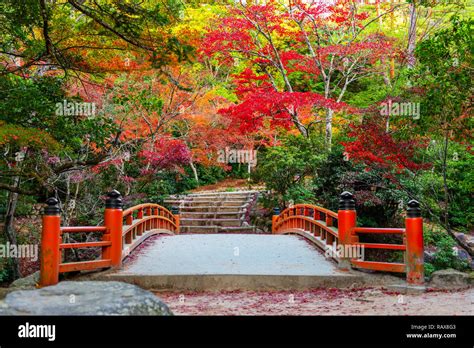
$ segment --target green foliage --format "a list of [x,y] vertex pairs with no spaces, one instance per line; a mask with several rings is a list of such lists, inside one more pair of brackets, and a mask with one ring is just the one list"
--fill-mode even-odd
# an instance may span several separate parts
[[282,139],[281,144],[282,145],[264,149],[258,153],[258,165],[256,170],[253,174],[253,180],[265,183],[267,189],[272,190],[275,194],[277,204],[281,207],[285,206],[285,202],[292,200],[296,203],[312,201],[313,197],[310,188],[305,187],[305,178],[313,176],[317,168],[321,163],[325,156],[324,148],[319,140],[303,138],[302,136],[295,136],[291,135]]
[[170,195],[174,194],[185,193],[196,188],[200,185],[204,185],[213,184],[225,178],[226,174],[222,168],[213,166],[207,167],[196,164],[196,169],[198,173],[199,183],[195,180],[191,168],[188,166],[184,167],[184,172],[171,171],[169,170],[158,172],[152,179],[141,185],[137,185],[138,193],[144,194],[140,200],[133,203],[152,202],[162,204],[164,199]]
[[456,245],[455,241],[442,229],[435,227],[428,228],[425,225],[424,230],[424,242],[426,247],[435,247],[436,251],[434,255],[434,259],[430,262],[425,262],[425,274],[429,277],[434,271],[451,268],[461,271],[465,271],[469,269],[468,263],[459,259],[453,249]]
[[[3,0],[0,4],[0,34],[2,38],[1,48],[3,53],[20,54],[25,61],[30,62],[41,61],[47,57],[49,63],[69,72],[100,70],[95,63],[98,59],[106,61],[115,58],[117,52],[112,49],[128,46],[128,51],[136,50],[148,58],[156,68],[168,64],[171,58],[181,60],[187,58],[193,48],[183,44],[167,30],[183,14],[184,3],[176,0],[156,1],[118,0],[77,1],[73,0],[64,2],[44,1],[44,12],[41,5],[42,1],[30,0]],[[30,66],[35,69],[35,63]]]
[[[0,122],[2,126],[0,133],[0,145],[2,141],[2,133],[5,133],[3,139],[17,144],[17,148],[21,146],[31,146],[54,152],[58,147],[58,142],[62,147],[63,151],[71,151],[68,156],[74,156],[73,151],[80,151],[84,140],[95,143],[99,146],[103,146],[112,133],[116,132],[117,128],[111,119],[98,115],[88,118],[81,116],[56,115],[56,104],[74,100],[67,97],[63,89],[65,81],[57,78],[45,77],[34,79],[26,79],[11,75],[0,79]],[[81,101],[76,98],[74,102]]]
[[[10,280],[11,276],[11,268],[8,262],[8,258],[0,258],[0,284],[4,282],[6,282]],[[4,245],[6,242],[5,236],[2,234],[0,234],[0,244]]]
[[356,206],[358,213],[358,224],[362,226],[394,227],[403,223],[400,218],[400,214],[405,207],[401,202],[407,202],[408,198],[407,195],[388,179],[384,177],[384,172],[376,170],[365,171],[362,165],[354,164],[348,160],[344,160],[343,149],[342,145],[335,145],[325,161],[320,164],[317,170],[317,174],[314,179],[315,193],[319,204],[332,210],[337,211],[340,194],[344,191],[348,191],[353,193],[356,200]]
[[0,283],[2,283],[7,281],[10,279],[11,275],[7,264],[3,261],[4,260],[0,261]]
[[381,78],[376,78],[372,77],[370,78],[364,78],[356,81],[350,85],[346,93],[346,101],[351,105],[358,107],[364,108],[368,107],[385,99],[389,94],[393,94],[394,90],[385,85]]
[[[203,185],[214,184],[219,181],[226,177],[226,173],[221,167],[211,166],[204,166],[197,164],[196,166],[198,173],[199,185]],[[190,168],[186,168],[188,175],[192,175],[191,174]]]
[[[448,151],[447,156],[446,181],[448,189],[450,203],[448,209],[448,213],[449,223],[453,229],[466,232],[471,231],[474,226],[474,208],[472,203],[474,188],[474,156],[462,146],[454,143]],[[433,166],[432,170],[423,172],[417,180],[423,196],[423,200],[431,209],[433,214],[431,218],[437,221],[443,221],[444,204],[438,204],[445,201],[444,192],[444,182],[442,173],[443,155],[441,157],[443,144],[435,142],[430,144],[426,154],[433,159]]]
[[436,32],[428,39],[421,42],[416,49],[416,56],[419,62],[412,76],[413,83],[424,89],[424,95],[421,106],[424,116],[420,118],[419,126],[433,134],[440,134],[444,136],[447,131],[452,131],[454,136],[462,134],[466,137],[473,137],[466,131],[474,125],[472,117],[458,118],[466,112],[472,93],[472,55],[474,51],[474,43],[472,39],[474,20],[463,20],[456,16],[452,16],[450,26]]
[[25,147],[37,149],[48,149],[52,153],[58,152],[60,145],[51,136],[51,135],[39,129],[33,128],[27,128],[15,125],[7,124],[0,120],[0,146],[13,145],[17,149]]

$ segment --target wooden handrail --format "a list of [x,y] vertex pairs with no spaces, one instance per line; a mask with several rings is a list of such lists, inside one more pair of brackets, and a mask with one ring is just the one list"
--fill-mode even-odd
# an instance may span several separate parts
[[133,225],[128,225],[126,229],[122,232],[123,237],[124,236],[139,225],[144,223],[144,222],[152,220],[156,220],[156,219],[169,222],[170,224],[176,228],[178,228],[178,226],[176,222],[172,220],[162,216],[154,215],[150,215],[152,216],[147,216],[141,219],[135,220],[136,221]]
[[69,243],[64,243],[60,244],[60,249],[75,249],[82,248],[95,247],[99,247],[110,246],[112,243],[109,241],[97,241],[97,242]]
[[63,233],[81,233],[100,232],[106,232],[107,228],[104,226],[67,226],[65,227],[61,227],[60,230]]
[[158,204],[152,203],[144,203],[129,208],[127,209],[123,212],[123,216],[124,218],[131,214],[132,213],[141,209],[148,208],[157,208],[163,211],[172,216],[173,214],[166,208]]
[[338,232],[336,228],[330,228],[333,226],[327,226],[324,222],[324,224],[320,222],[323,220],[316,220],[312,218],[305,216],[291,215],[293,216],[288,216],[276,222],[275,227],[277,232],[279,227],[285,223],[285,221],[296,220],[300,220],[307,221],[312,224],[316,225],[319,227],[332,234],[333,236],[338,237]]
[[[343,192],[340,197],[338,214],[322,207],[309,204],[297,204],[285,209],[278,215],[274,215],[272,219],[272,233],[298,233],[306,237],[322,248],[332,247],[334,242],[338,246],[374,249],[380,249],[400,251],[405,254],[406,264],[376,261],[366,261],[362,258],[357,260],[348,255],[343,259],[335,258],[342,269],[348,269],[351,265],[359,268],[390,272],[405,272],[407,276],[407,282],[413,284],[423,284],[424,279],[423,260],[423,223],[418,202],[413,200],[408,202],[407,217],[405,221],[405,228],[388,228],[356,227],[356,220],[355,201],[352,194],[348,192]],[[372,234],[376,235],[387,234],[394,234],[403,236],[403,244],[367,243],[359,241],[359,234]],[[320,213],[325,214],[325,221],[321,218]],[[334,221],[337,221],[337,227],[334,226]],[[310,209],[313,213],[309,214]]]
[[405,229],[401,228],[378,228],[360,227],[356,227],[351,230],[354,233],[378,234],[403,234],[405,233]]
[[330,216],[337,219],[338,218],[338,214],[337,213],[325,208],[319,206],[308,204],[296,204],[291,207],[287,208],[280,213],[280,216],[285,214],[293,209],[303,208],[312,209]]
[[[75,271],[91,270],[112,267],[121,267],[124,257],[144,240],[155,233],[167,232],[172,233],[179,233],[179,215],[174,215],[167,209],[157,204],[151,203],[140,204],[122,211],[122,199],[118,191],[113,191],[108,194],[104,213],[104,226],[60,226],[61,221],[59,203],[58,199],[52,198],[48,199],[43,220],[40,286],[54,285],[58,282],[60,273]],[[102,249],[101,257],[97,260],[61,263],[61,252],[68,249],[90,248],[95,247]],[[62,233],[94,233],[101,232],[103,237],[99,241],[62,243]],[[133,215],[135,211],[140,212],[135,220]],[[130,224],[124,226],[124,218]],[[124,238],[128,249],[124,250]]]

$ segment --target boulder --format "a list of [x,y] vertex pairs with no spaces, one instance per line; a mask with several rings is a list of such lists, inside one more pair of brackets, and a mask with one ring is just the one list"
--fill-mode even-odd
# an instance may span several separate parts
[[0,301],[0,315],[160,315],[173,315],[168,306],[152,293],[130,284],[113,281],[64,281],[56,285],[34,290],[20,290],[11,292],[5,297],[4,301]]
[[469,287],[471,281],[469,275],[465,273],[452,269],[448,269],[444,270],[441,270],[433,272],[430,282],[430,286],[436,288],[464,288]]
[[469,254],[466,250],[457,246],[453,247],[453,252],[460,261],[467,264],[472,267],[471,265],[473,261],[472,257]]
[[425,250],[424,253],[424,260],[425,264],[427,262],[432,263],[434,261],[436,256],[436,252],[434,251],[429,250]]
[[469,263],[473,260],[472,259],[469,254],[465,249],[459,247],[455,247],[456,249],[456,253],[459,259],[462,261]]
[[37,283],[39,282],[39,271],[36,272],[26,277],[20,278],[11,283],[9,287],[12,288],[35,288]]
[[465,245],[470,248],[470,253],[474,252],[474,235],[456,232],[455,231],[455,236],[459,241]]

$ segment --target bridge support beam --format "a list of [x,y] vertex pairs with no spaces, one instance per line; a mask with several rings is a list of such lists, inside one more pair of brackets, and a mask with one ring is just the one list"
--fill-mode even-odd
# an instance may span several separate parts
[[61,254],[60,253],[60,223],[61,223],[59,203],[58,199],[51,197],[46,202],[47,206],[44,211],[43,220],[41,245],[40,268],[40,275],[39,286],[41,287],[53,285],[57,284],[59,280],[59,267]]
[[[356,225],[356,220],[355,199],[354,201],[353,196],[350,192],[344,191],[340,196],[338,215],[338,231],[339,245],[343,246],[343,247],[352,243],[352,238],[351,231]],[[340,259],[338,265],[340,269],[348,270],[351,266],[350,258],[345,258],[344,255]]]
[[119,268],[122,264],[122,242],[123,220],[123,210],[122,212],[123,204],[121,195],[116,189],[107,194],[106,205],[104,216],[104,223],[107,230],[106,234],[104,234],[104,240],[111,241],[111,246],[104,249],[102,259],[110,259],[112,267]]
[[421,214],[420,204],[415,199],[408,202],[407,216],[405,221],[406,233],[406,265],[407,283],[411,285],[420,285],[424,284],[424,260],[423,225]]

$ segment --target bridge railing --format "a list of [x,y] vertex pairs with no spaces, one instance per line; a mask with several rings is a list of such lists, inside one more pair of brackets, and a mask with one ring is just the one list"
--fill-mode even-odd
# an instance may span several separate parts
[[[162,233],[174,234],[179,232],[179,215],[172,213],[162,206],[155,204],[143,204],[132,207],[124,211],[122,209],[122,199],[120,193],[115,190],[107,194],[103,226],[85,226],[61,227],[61,221],[59,203],[56,198],[48,198],[43,218],[40,265],[40,286],[45,286],[57,284],[59,280],[59,274],[68,272],[100,269],[112,267],[117,268],[121,267],[123,259],[127,257],[133,249],[153,234]],[[71,262],[63,262],[63,251],[69,249],[79,249],[92,247],[101,247],[101,255],[99,259],[87,261]],[[63,243],[63,233],[81,233],[85,234],[96,233],[100,234],[100,241]]]
[[124,222],[122,236],[123,238],[122,243],[123,247],[122,258],[128,256],[131,252],[135,248],[151,235],[158,233],[169,233],[178,234],[180,224],[179,215],[174,214],[167,209],[157,204],[149,203],[145,203],[129,208],[123,212],[122,218]]
[[[282,213],[276,212],[273,217],[272,232],[277,234],[290,233],[300,234],[310,239],[324,250],[338,262],[340,268],[347,269],[351,267],[378,271],[406,273],[408,284],[423,284],[424,280],[423,252],[423,225],[418,201],[412,200],[408,203],[407,216],[405,220],[405,228],[380,228],[356,227],[356,217],[355,202],[351,193],[342,192],[338,212],[336,213],[321,207],[307,204],[298,204],[286,209]],[[363,259],[366,249],[378,249],[402,251],[404,255],[404,263],[378,261],[367,261]],[[399,235],[403,238],[401,244],[360,242],[360,235]],[[353,251],[364,251],[357,253]]]
[[315,205],[305,204],[296,204],[284,210],[278,215],[273,215],[272,226],[272,233],[276,234],[281,233],[296,233],[307,232],[314,237],[314,242],[324,249],[326,246],[339,245],[338,218],[338,214],[329,210]]

